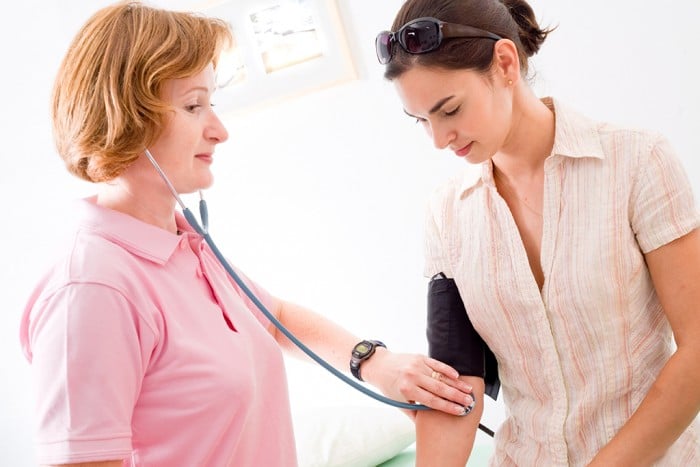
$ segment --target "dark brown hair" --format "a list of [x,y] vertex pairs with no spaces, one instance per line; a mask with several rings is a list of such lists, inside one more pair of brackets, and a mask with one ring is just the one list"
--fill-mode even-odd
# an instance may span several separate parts
[[89,19],[78,33],[63,60],[54,85],[52,108],[54,139],[59,154],[72,174],[91,182],[109,181],[118,175],[130,164],[159,136],[171,110],[168,104],[160,97],[164,81],[194,76],[212,62],[215,66],[220,50],[233,42],[229,26],[223,21],[194,14],[151,8],[137,2],[129,3],[121,2],[100,10]]
[[[485,30],[512,41],[517,47],[522,74],[527,74],[529,57],[537,53],[540,47],[552,29],[541,29],[530,6],[525,0],[407,0],[397,14],[391,29],[396,31],[409,21],[422,17],[434,17],[445,22],[467,25]],[[490,68],[493,59],[494,41],[490,39],[472,38],[450,38],[444,40],[441,46],[435,51],[424,54],[409,54],[398,45],[393,48],[394,55],[390,63],[386,65],[385,78],[391,80],[401,75],[413,66],[439,67],[445,69],[471,69],[486,73]]]

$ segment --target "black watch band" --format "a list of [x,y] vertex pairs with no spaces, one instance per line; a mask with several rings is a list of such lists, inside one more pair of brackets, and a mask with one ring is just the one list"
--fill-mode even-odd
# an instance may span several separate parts
[[380,341],[376,340],[363,340],[354,346],[352,350],[350,362],[350,370],[353,376],[359,380],[364,381],[361,376],[360,370],[361,364],[373,355],[377,347],[382,347],[386,348],[386,345]]

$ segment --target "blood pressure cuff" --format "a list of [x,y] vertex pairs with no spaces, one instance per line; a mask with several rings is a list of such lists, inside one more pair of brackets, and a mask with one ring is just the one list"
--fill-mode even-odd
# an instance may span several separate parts
[[500,387],[500,382],[498,376],[497,362],[493,353],[475,330],[469,318],[454,280],[446,277],[442,272],[431,278],[428,291],[427,334],[430,356],[451,366],[464,376],[476,376],[484,378],[486,394],[496,400]]

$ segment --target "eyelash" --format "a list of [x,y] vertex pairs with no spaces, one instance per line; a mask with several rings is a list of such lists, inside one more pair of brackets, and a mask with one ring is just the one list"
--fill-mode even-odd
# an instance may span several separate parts
[[[456,115],[459,111],[461,107],[462,106],[457,106],[453,111],[447,112],[448,111],[443,112],[444,116],[449,117]],[[425,122],[427,120],[417,117],[415,117],[415,122],[416,124]]]
[[455,109],[449,112],[444,112],[444,115],[450,117],[448,116],[453,116],[458,113],[459,109],[460,111],[460,106],[457,106]]
[[[187,105],[183,108],[188,112],[192,113],[198,108],[203,107],[203,105],[199,104],[193,104],[191,105]],[[211,103],[208,105],[212,108],[213,108],[217,105],[215,103]]]

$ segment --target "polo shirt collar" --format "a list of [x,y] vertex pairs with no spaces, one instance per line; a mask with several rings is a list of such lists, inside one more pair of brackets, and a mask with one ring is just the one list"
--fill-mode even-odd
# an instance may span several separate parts
[[[166,263],[172,255],[179,243],[182,237],[150,224],[124,213],[97,205],[95,196],[78,201],[79,227],[85,229],[118,245],[135,255],[162,265]],[[178,229],[189,234],[195,234],[182,215],[176,212],[176,222]]]
[[[575,112],[551,97],[546,97],[541,100],[555,113],[555,136],[551,156],[558,156],[570,158],[582,158],[589,157],[604,159],[604,151],[600,139],[597,123]],[[472,188],[481,181],[493,184],[492,160],[481,163],[481,170],[467,170],[462,178],[460,194]]]

